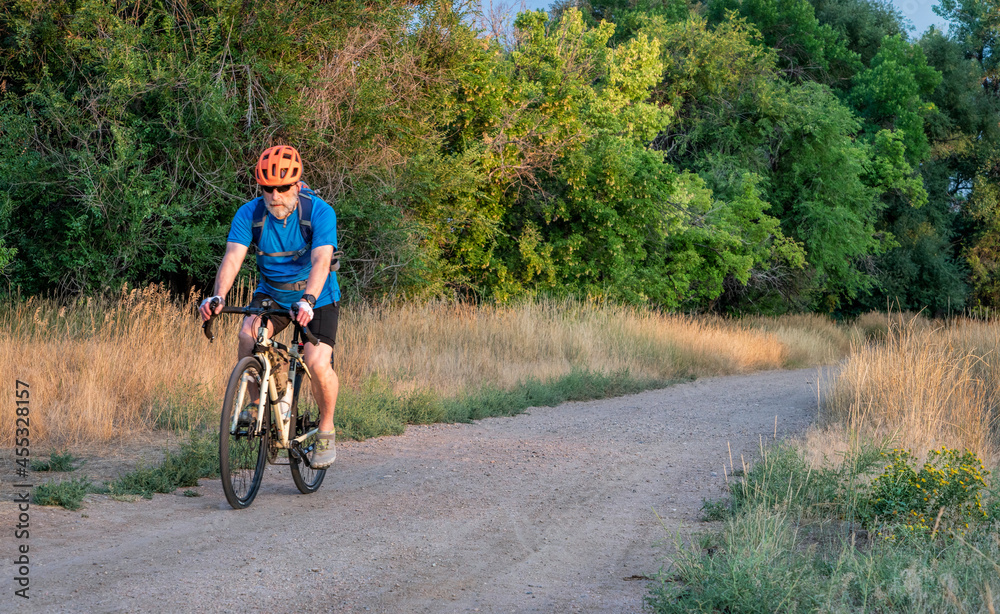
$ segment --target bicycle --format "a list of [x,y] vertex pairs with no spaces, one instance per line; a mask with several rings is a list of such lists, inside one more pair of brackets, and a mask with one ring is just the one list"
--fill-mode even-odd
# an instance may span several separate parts
[[[289,464],[293,481],[300,492],[306,495],[317,491],[322,483],[327,470],[312,467],[320,416],[319,408],[310,388],[312,375],[303,360],[304,337],[315,346],[319,341],[309,330],[292,320],[295,327],[291,345],[287,346],[265,336],[270,316],[288,314],[286,309],[274,309],[275,303],[268,298],[260,307],[224,307],[220,313],[260,316],[260,325],[252,355],[242,358],[235,367],[228,381],[221,417],[219,451],[221,481],[227,501],[235,509],[248,508],[258,493],[266,464]],[[285,386],[295,386],[287,420],[280,416],[277,407],[284,388],[280,386],[280,368],[286,359],[288,363],[288,376]],[[215,338],[213,327],[217,302],[212,302],[213,315],[203,323],[203,329],[210,342]],[[255,405],[247,393],[251,383],[256,384],[259,399]],[[280,450],[287,450],[288,463],[277,462]]]

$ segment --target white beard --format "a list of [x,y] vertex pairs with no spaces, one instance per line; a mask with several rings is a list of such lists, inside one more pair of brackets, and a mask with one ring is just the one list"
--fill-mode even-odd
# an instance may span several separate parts
[[294,202],[288,205],[282,205],[278,204],[268,205],[265,203],[268,210],[273,216],[279,220],[283,220],[291,214],[295,209],[295,204]]

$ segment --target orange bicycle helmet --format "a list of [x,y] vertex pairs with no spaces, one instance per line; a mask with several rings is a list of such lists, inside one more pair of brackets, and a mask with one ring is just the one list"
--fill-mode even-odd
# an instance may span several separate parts
[[294,184],[302,178],[302,165],[299,153],[295,148],[288,146],[275,146],[267,149],[262,153],[255,167],[255,177],[258,184],[262,186],[280,186]]

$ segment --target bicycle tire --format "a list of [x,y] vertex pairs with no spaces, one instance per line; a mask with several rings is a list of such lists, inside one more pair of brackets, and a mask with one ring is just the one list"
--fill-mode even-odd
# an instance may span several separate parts
[[[295,385],[291,412],[294,423],[294,431],[291,437],[297,437],[318,427],[320,416],[318,404],[313,396],[310,382],[302,369],[296,370]],[[310,494],[317,491],[325,478],[326,469],[314,469],[298,458],[293,454],[289,454],[289,463],[293,481],[298,489],[303,494]],[[315,440],[303,450],[310,462],[315,455]]]
[[250,505],[258,493],[266,464],[270,424],[270,407],[266,412],[260,431],[256,432],[256,421],[240,421],[238,416],[236,428],[232,429],[234,411],[239,412],[248,405],[247,393],[243,399],[243,407],[236,407],[244,373],[257,380],[261,394],[266,394],[266,386],[262,380],[264,368],[256,357],[248,356],[240,360],[231,374],[225,395],[220,427],[219,452],[221,481],[227,501],[234,509],[243,509]]

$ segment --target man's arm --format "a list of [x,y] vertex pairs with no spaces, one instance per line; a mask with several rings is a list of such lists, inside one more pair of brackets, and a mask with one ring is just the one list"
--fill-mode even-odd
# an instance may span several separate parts
[[[333,246],[328,245],[314,247],[311,251],[311,262],[312,266],[304,294],[310,294],[315,297],[319,296],[323,290],[330,272],[330,264],[333,252]],[[296,318],[300,325],[306,325],[312,318],[312,314],[300,309]]]
[[[239,243],[227,242],[226,251],[217,273],[214,289],[214,296],[225,298],[237,276],[248,251],[248,247]],[[208,303],[201,305],[200,310],[203,320],[207,320],[212,314]],[[214,313],[221,311],[222,305],[218,305]]]

